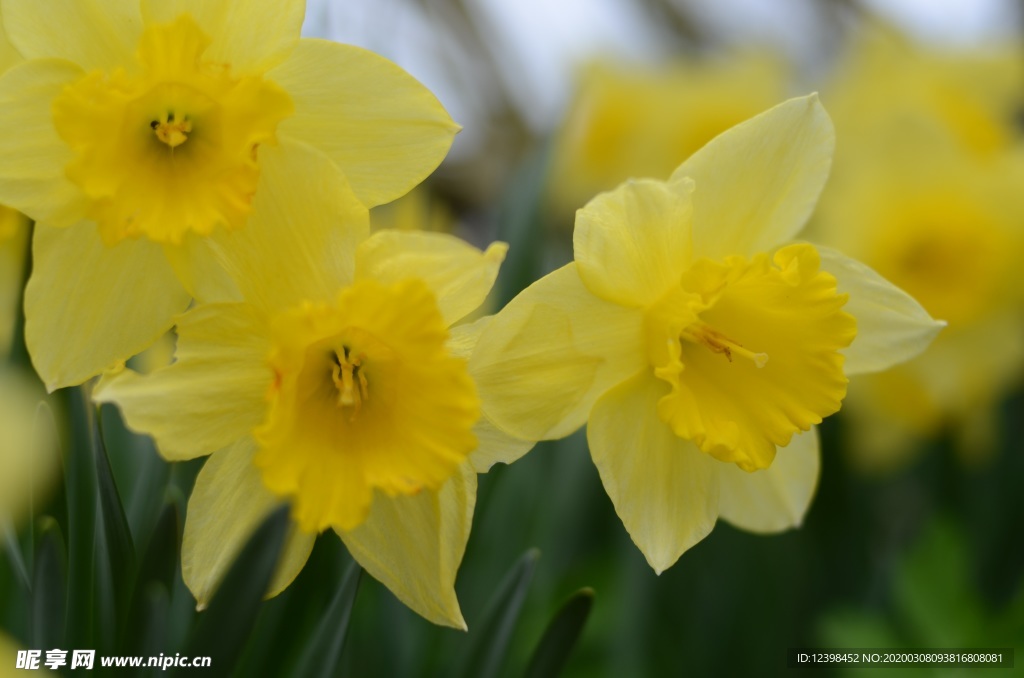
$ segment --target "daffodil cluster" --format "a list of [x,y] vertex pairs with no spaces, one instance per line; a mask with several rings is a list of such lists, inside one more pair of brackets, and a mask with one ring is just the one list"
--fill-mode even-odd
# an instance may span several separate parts
[[[91,392],[96,402],[118,405],[131,428],[152,435],[166,460],[207,457],[189,501],[182,551],[184,580],[202,608],[251,533],[280,504],[290,505],[292,525],[269,595],[284,590],[302,569],[320,532],[334,530],[358,562],[416,612],[438,624],[465,628],[453,585],[471,530],[478,473],[521,457],[536,440],[565,436],[588,421],[588,441],[605,486],[632,537],[658,572],[708,533],[719,515],[743,528],[770,533],[799,523],[815,490],[819,459],[815,425],[840,408],[851,373],[882,369],[920,353],[941,327],[915,301],[871,270],[837,252],[795,240],[829,173],[833,142],[832,124],[815,96],[791,100],[723,133],[686,160],[667,181],[632,180],[591,200],[576,216],[575,261],[534,284],[497,315],[472,320],[494,283],[507,246],[498,242],[482,251],[446,233],[369,228],[369,209],[406,194],[441,163],[458,128],[430,92],[392,63],[359,48],[298,37],[305,6],[301,0],[79,0],[50,4],[0,0],[0,16],[20,61],[0,79],[0,200],[34,219],[33,270],[25,292],[26,342],[35,368],[50,390],[100,377]],[[174,361],[138,373],[125,364],[174,329]]]

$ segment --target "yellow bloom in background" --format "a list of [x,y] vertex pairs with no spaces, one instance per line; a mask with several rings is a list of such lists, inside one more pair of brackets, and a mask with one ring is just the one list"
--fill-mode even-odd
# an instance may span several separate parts
[[588,422],[588,443],[603,483],[628,532],[657,573],[669,567],[686,550],[709,533],[719,515],[739,527],[757,532],[776,532],[800,524],[814,492],[820,459],[814,425],[840,408],[849,374],[886,368],[919,353],[941,328],[914,300],[869,269],[835,251],[793,241],[811,212],[828,173],[834,142],[832,124],[815,96],[790,100],[720,135],[680,166],[667,181],[633,180],[598,196],[578,212],[574,237],[575,262],[555,271],[522,292],[484,330],[469,364],[479,383],[486,415],[503,430],[527,439],[559,438]]
[[431,194],[430,190],[421,185],[401,198],[386,205],[381,205],[371,211],[371,228],[375,230],[390,229],[408,231],[424,231],[446,233],[456,232],[457,221],[450,208]]
[[959,450],[970,456],[983,456],[990,448],[995,407],[1003,395],[1024,377],[1024,273],[1017,263],[1024,255],[1024,147],[1015,125],[1020,103],[1019,78],[1024,76],[1019,50],[1004,57],[932,54],[899,41],[878,39],[861,44],[834,84],[836,92],[834,113],[841,143],[832,180],[824,193],[814,225],[816,238],[859,258],[912,295],[932,314],[950,324],[927,353],[889,372],[856,380],[851,386],[848,412],[855,444],[848,446],[855,462],[866,470],[891,471],[907,463],[920,448],[915,442],[951,429],[960,440]]
[[25,272],[27,245],[29,234],[29,222],[24,216],[15,210],[0,206],[0,355],[7,355],[10,350],[15,330]]
[[713,59],[681,59],[658,67],[595,62],[581,72],[576,95],[557,138],[553,152],[549,191],[559,212],[569,214],[600,191],[610,190],[629,177],[663,177],[671,173],[680,163],[720,133],[775,104],[785,96],[787,71],[781,62],[767,53],[740,53]]
[[0,534],[22,520],[27,519],[33,504],[41,505],[59,467],[58,463],[56,433],[52,420],[36,414],[45,394],[36,380],[12,368],[0,367],[0,438]]
[[[254,197],[264,191],[296,191],[294,178],[276,171],[283,184],[267,184],[267,163],[285,162],[308,146],[343,170],[357,198],[368,207],[393,200],[413,188],[442,161],[458,128],[431,93],[393,63],[360,48],[298,37],[305,9],[303,0],[223,0],[83,0],[54,7],[46,3],[4,0],[0,5],[9,40],[26,60],[0,77],[0,123],[8,132],[0,142],[0,201],[17,208],[38,222],[34,245],[35,268],[26,292],[26,339],[36,368],[49,389],[76,384],[142,350],[170,328],[172,316],[185,310],[191,297],[218,301],[238,296],[216,261],[231,232],[245,229]],[[276,145],[282,153],[270,156],[267,147]]]
[[248,228],[232,233],[230,268],[246,301],[201,304],[178,319],[176,362],[145,377],[127,370],[103,377],[93,395],[99,402],[117,402],[132,428],[152,434],[166,459],[181,460],[213,453],[197,480],[189,506],[183,548],[183,577],[201,605],[205,606],[235,554],[265,515],[285,499],[292,503],[295,525],[271,593],[284,589],[303,566],[319,530],[335,529],[359,563],[417,612],[435,623],[465,627],[454,592],[455,577],[470,531],[478,471],[518,458],[533,444],[503,435],[480,416],[480,398],[466,361],[487,319],[449,329],[483,303],[507,249],[499,242],[483,252],[448,234],[381,231],[369,237],[368,214],[329,161],[310,150],[266,164],[263,171],[274,181],[294,180],[295,192],[258,194]]

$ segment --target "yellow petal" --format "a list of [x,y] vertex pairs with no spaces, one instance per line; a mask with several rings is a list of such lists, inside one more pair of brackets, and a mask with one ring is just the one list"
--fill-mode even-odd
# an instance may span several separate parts
[[772,249],[794,237],[803,226],[814,207],[829,172],[834,144],[834,127],[815,94],[785,102],[719,135],[679,167],[672,176],[673,181],[688,177],[697,183],[693,198],[693,227],[694,255],[716,259],[731,255],[749,255]]
[[581,282],[575,264],[570,264],[549,274],[526,289],[496,315],[482,333],[469,363],[470,372],[478,384],[484,414],[502,430],[522,439],[535,440],[564,437],[581,426],[595,401],[604,391],[646,366],[642,311],[612,304],[593,295]]
[[845,310],[857,320],[857,335],[850,347],[844,350],[846,374],[881,371],[912,358],[925,350],[947,323],[932,318],[924,308],[907,293],[893,285],[869,267],[834,250],[818,247],[822,269],[836,277],[838,291],[850,295]]
[[758,533],[773,533],[796,527],[801,524],[816,490],[819,472],[820,458],[817,428],[795,436],[787,447],[778,449],[774,461],[770,467],[752,472],[744,471],[734,464],[724,464],[719,468],[720,490],[719,512],[721,518],[742,529]]
[[[259,472],[251,461],[256,447],[250,438],[245,438],[212,456],[199,473],[189,502],[182,544],[182,573],[185,583],[196,598],[199,609],[206,607],[213,596],[221,580],[248,539],[264,520],[282,502],[262,485]],[[293,523],[289,529],[277,567],[267,593],[267,598],[275,596],[286,588],[304,567],[317,536],[300,532]]]
[[212,39],[208,55],[212,61],[229,64],[234,71],[245,73],[266,70],[278,64],[286,58],[298,41],[305,13],[305,1],[299,0],[143,0],[142,12],[147,22],[168,23],[189,12]]
[[682,181],[671,184],[650,180],[630,180],[613,191],[598,195],[577,213],[574,235],[574,256],[580,276],[590,291],[608,301],[627,306],[645,306],[659,299],[670,286],[677,284],[691,256],[692,182]]
[[211,453],[251,433],[267,414],[266,395],[274,376],[265,359],[270,349],[268,331],[249,306],[241,304],[209,304],[199,306],[179,318],[176,358],[174,363],[145,376],[126,370],[104,376],[94,389],[93,398],[98,402],[116,403],[121,409],[130,428],[154,436],[162,456],[172,461],[189,459]]
[[672,565],[688,549],[703,539],[713,528],[717,517],[719,500],[718,467],[720,463],[701,451],[691,442],[677,437],[657,415],[658,401],[669,391],[668,386],[653,377],[645,370],[610,390],[597,401],[589,419],[587,436],[592,456],[607,492],[623,524],[654,570],[659,574]]
[[27,2],[23,0],[2,0],[3,24],[12,42],[26,59],[54,57],[75,62],[86,70],[100,69],[111,70],[129,63],[132,58],[142,26],[138,0],[47,0],[43,2]]
[[211,239],[188,232],[180,245],[165,243],[163,246],[164,252],[178,279],[189,293],[198,301],[210,303],[219,302],[240,301],[242,297],[237,285],[224,267],[217,253],[216,244]]
[[26,269],[28,242],[30,234],[30,223],[22,214],[10,208],[0,206],[0,355],[7,356],[12,343],[16,326],[16,318],[21,306],[22,286]]
[[424,491],[414,496],[393,497],[375,496],[369,516],[364,523],[353,531],[338,532],[350,552],[364,569],[390,589],[400,601],[431,622],[463,630],[467,628],[460,610],[454,587],[456,577],[470,532],[476,497],[476,474],[464,464],[455,475],[437,492]]
[[472,430],[478,441],[478,448],[470,454],[469,461],[476,473],[486,473],[496,464],[511,464],[519,459],[532,449],[535,442],[515,437],[501,430],[490,420],[484,415],[477,423]]
[[8,37],[2,21],[2,12],[0,12],[0,73],[2,73],[22,59],[22,58]]
[[[534,441],[518,438],[498,428],[496,424],[483,414],[472,430],[478,442],[477,448],[469,455],[469,461],[476,473],[485,473],[497,463],[510,464],[522,457],[535,445]],[[452,328],[449,335],[448,348],[454,356],[469,360],[484,328],[490,324],[493,316],[485,316],[472,323]],[[475,378],[471,371],[470,376]]]
[[277,147],[261,147],[260,152],[261,176],[251,215],[245,227],[231,232],[218,232],[210,243],[248,301],[268,311],[275,311],[291,307],[300,300],[319,301],[333,300],[339,289],[353,282],[355,269],[355,249],[369,234],[369,218],[367,210],[353,195],[340,171],[331,161],[305,144],[286,140]]
[[35,367],[49,390],[78,384],[144,350],[171,327],[174,317],[188,306],[189,296],[177,280],[160,247],[146,241],[125,241],[114,247],[104,245],[93,224],[84,223],[65,229],[52,228],[37,224],[33,246],[34,268],[25,293],[26,341]]
[[[839,410],[847,385],[841,351],[849,346],[856,333],[856,320],[843,310],[847,297],[837,293],[835,278],[821,270],[817,251],[808,244],[794,244],[778,250],[771,259],[767,253],[749,259],[731,256],[722,263],[699,260],[687,273],[680,293],[667,297],[668,311],[651,315],[651,336],[670,348],[664,362],[653,360],[656,375],[672,384],[673,390],[659,405],[659,412],[679,436],[695,441],[701,449],[725,462],[735,462],[750,470],[771,465],[777,446],[787,446],[792,436]],[[708,306],[700,310],[700,304],[672,313],[679,295],[695,305],[694,296]],[[694,310],[700,314],[694,322]]]
[[279,128],[280,135],[300,139],[327,153],[342,169],[360,200],[369,207],[389,202],[403,195],[417,185],[438,166],[447,153],[458,127],[430,91],[392,62],[361,48],[312,39],[302,39],[286,61],[267,75],[287,90],[295,105],[295,115],[283,122]]
[[[51,103],[69,82],[81,77],[82,72],[70,62],[52,60],[41,60],[21,63],[10,70],[0,79],[0,128],[9,131],[0,136],[0,202],[16,208],[38,221],[59,226],[71,225],[85,214],[88,205],[79,190],[65,175],[65,168],[74,158],[72,151],[58,136],[53,126]],[[22,3],[27,5],[43,7],[46,3]]]
[[439,308],[446,323],[452,324],[478,308],[484,301],[489,293],[508,248],[505,243],[494,243],[483,252],[462,240],[449,234],[390,230],[378,232],[361,244],[356,254],[356,277],[373,279],[388,284],[410,277],[420,278],[428,285],[436,296]]

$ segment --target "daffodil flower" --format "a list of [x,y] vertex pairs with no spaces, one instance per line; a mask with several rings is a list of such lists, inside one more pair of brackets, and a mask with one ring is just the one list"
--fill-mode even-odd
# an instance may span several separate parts
[[0,79],[0,199],[39,222],[34,244],[34,271],[26,292],[27,340],[35,367],[50,389],[76,384],[146,348],[195,297],[205,300],[230,299],[237,291],[219,269],[216,252],[229,232],[244,230],[255,194],[296,189],[293,178],[276,171],[283,183],[271,186],[266,179],[269,146],[279,146],[282,160],[308,145],[342,169],[359,200],[368,207],[395,199],[415,186],[439,164],[458,128],[430,92],[394,64],[360,48],[298,37],[306,8],[303,0],[62,0],[58,2],[1,1],[0,8],[9,40],[25,59]]
[[1024,62],[1019,46],[977,52],[932,52],[896,35],[871,35],[854,42],[833,84],[828,104],[843,144],[811,225],[815,240],[853,255],[914,296],[930,313],[950,323],[927,352],[898,368],[853,381],[845,407],[851,444],[846,446],[851,462],[865,472],[891,472],[910,463],[923,449],[920,440],[951,433],[957,453],[973,463],[991,455],[996,437],[998,401],[1024,380],[1024,272],[1018,264],[1024,254],[1024,158],[1015,117]]
[[183,577],[202,607],[247,537],[273,507],[289,500],[295,525],[270,594],[283,590],[303,567],[318,532],[334,528],[362,566],[417,612],[433,622],[464,628],[453,585],[471,527],[477,472],[521,456],[533,444],[504,435],[480,417],[480,399],[466,360],[488,318],[448,329],[483,303],[507,248],[498,242],[483,252],[448,234],[382,231],[368,238],[368,214],[330,162],[311,151],[294,154],[268,148],[276,157],[263,168],[270,182],[294,181],[295,193],[258,193],[249,226],[231,234],[229,263],[245,301],[200,304],[178,319],[176,362],[145,377],[128,370],[107,374],[94,389],[95,400],[119,404],[130,427],[153,435],[167,460],[182,460],[213,453],[198,478],[189,505],[183,548]]
[[39,410],[45,395],[37,379],[11,367],[0,367],[0,430],[3,434],[0,438],[0,537],[20,521],[31,516],[33,503],[43,506],[46,493],[51,487],[59,469],[56,440],[56,431],[45,405]]
[[668,181],[636,180],[599,195],[577,213],[573,261],[530,286],[497,315],[484,331],[469,364],[482,393],[485,414],[502,430],[529,439],[559,438],[588,423],[588,444],[604,485],[629,534],[658,573],[710,532],[719,516],[744,529],[772,533],[800,523],[816,487],[819,458],[815,424],[839,409],[850,373],[882,369],[922,351],[940,328],[915,301],[864,266],[833,251],[793,240],[811,212],[828,172],[834,141],[832,123],[814,95],[782,104],[718,136],[679,167]]

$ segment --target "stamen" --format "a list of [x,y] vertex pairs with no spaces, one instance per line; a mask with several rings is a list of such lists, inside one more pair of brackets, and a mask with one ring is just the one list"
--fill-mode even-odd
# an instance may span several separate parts
[[683,330],[679,339],[703,345],[714,353],[723,353],[731,363],[734,354],[751,361],[759,368],[763,368],[769,359],[768,354],[761,352],[755,353],[732,340],[703,323],[694,323]]
[[368,383],[365,374],[360,370],[361,362],[360,358],[353,357],[348,347],[342,347],[342,351],[336,351],[333,358],[332,379],[338,391],[337,406],[342,407],[353,407],[351,418],[353,421],[361,408],[362,402],[369,399]]
[[175,112],[169,112],[165,117],[163,121],[157,120],[152,121],[150,125],[159,140],[173,149],[186,142],[193,128],[190,120],[186,117],[177,122]]

